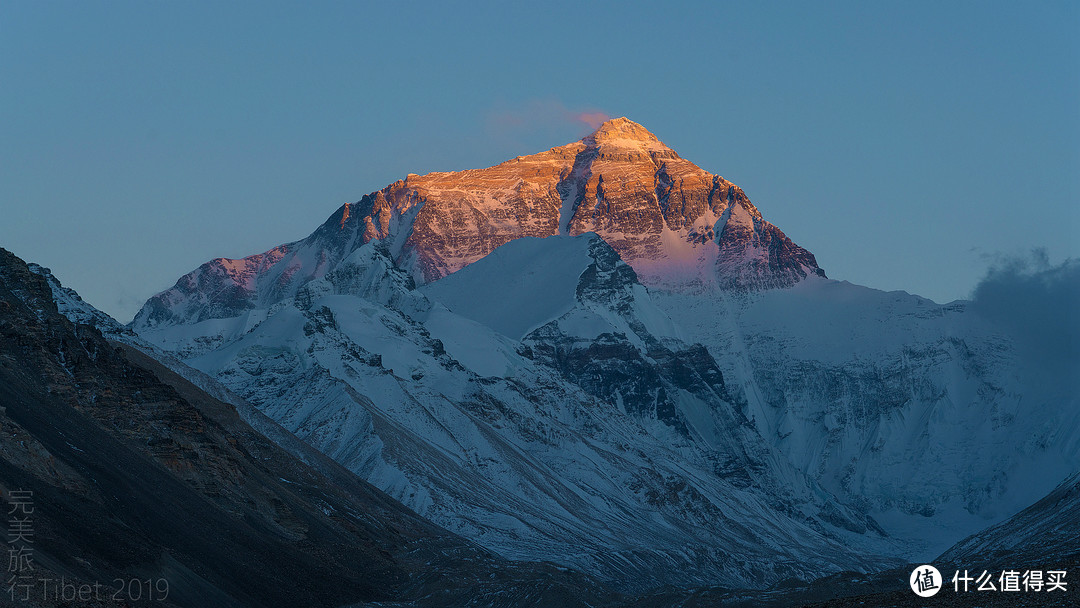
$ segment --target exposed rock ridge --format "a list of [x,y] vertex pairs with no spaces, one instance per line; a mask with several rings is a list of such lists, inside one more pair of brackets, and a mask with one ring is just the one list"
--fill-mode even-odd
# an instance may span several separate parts
[[396,264],[410,273],[418,283],[432,282],[480,259],[504,243],[517,238],[597,232],[639,273],[643,284],[681,290],[707,284],[735,290],[755,290],[789,286],[811,275],[825,276],[811,253],[793,243],[780,229],[764,220],[742,189],[684,159],[642,126],[623,117],[610,120],[582,140],[483,169],[410,175],[335,211],[325,223],[306,239],[238,260],[216,258],[180,279],[175,286],[151,299],[135,319],[135,329],[234,316],[293,296],[305,282],[319,278],[358,247],[373,240],[383,241]]

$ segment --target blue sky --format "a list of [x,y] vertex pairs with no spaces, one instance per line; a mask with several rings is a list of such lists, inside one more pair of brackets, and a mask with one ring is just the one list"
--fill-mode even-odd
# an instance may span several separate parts
[[211,257],[242,257],[305,236],[337,208],[410,173],[481,167],[578,139],[589,129],[573,116],[584,111],[628,117],[649,128],[684,157],[741,185],[765,216],[816,256],[831,277],[884,289],[901,289],[943,301],[968,296],[994,257],[1044,247],[1053,263],[1080,253],[1080,3],[744,3],[539,3],[9,2],[0,4],[0,246],[46,266],[93,304],[127,322],[144,300]]

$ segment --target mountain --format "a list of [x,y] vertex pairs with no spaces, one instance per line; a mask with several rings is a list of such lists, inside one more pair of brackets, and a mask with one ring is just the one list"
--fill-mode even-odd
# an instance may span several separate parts
[[893,537],[904,538],[911,559],[930,560],[955,542],[1013,514],[1041,498],[1080,467],[1080,391],[1067,373],[1051,374],[1023,356],[1017,347],[1018,338],[964,300],[942,305],[902,292],[884,292],[842,282],[810,279],[789,288],[749,294],[715,293],[709,299],[678,292],[657,292],[657,305],[713,352],[729,384],[743,388],[748,415],[771,444],[824,487],[873,516]]
[[418,283],[432,282],[482,258],[501,245],[518,238],[596,232],[641,276],[644,284],[703,284],[734,288],[787,287],[808,276],[825,276],[812,254],[791,242],[778,228],[765,220],[739,187],[683,159],[637,123],[621,118],[605,122],[595,133],[577,142],[484,169],[409,176],[338,210],[308,238],[239,260],[218,258],[180,279],[174,287],[152,298],[137,315],[134,325],[137,330],[168,324],[227,318],[292,295],[306,282],[321,276],[360,246],[376,239],[384,243],[393,261]]
[[1049,568],[1080,565],[1080,472],[1068,478],[1045,497],[1007,520],[971,536],[956,544],[937,559],[937,563],[955,564],[959,568]]
[[242,260],[213,259],[148,301],[130,326],[141,338],[213,377],[303,439],[424,516],[509,558],[550,560],[583,569],[632,591],[666,585],[764,586],[790,576],[806,579],[828,572],[875,569],[905,559],[930,559],[957,541],[1024,509],[1080,468],[1080,394],[1063,374],[1038,369],[1019,349],[1016,335],[966,301],[942,305],[902,292],[884,292],[826,278],[814,258],[764,219],[737,186],[686,161],[638,124],[620,117],[577,142],[480,170],[411,175],[338,210],[306,238]]
[[[513,240],[461,272],[418,290],[380,242],[370,242],[289,297],[235,317],[141,331],[142,338],[180,354],[188,364],[214,377],[295,434],[431,520],[509,558],[552,561],[586,571],[629,591],[666,584],[689,586],[708,581],[744,586],[881,562],[869,545],[886,542],[875,523],[838,502],[775,454],[732,403],[715,363],[702,346],[684,343],[628,265],[598,236]],[[500,311],[488,309],[493,289],[504,293]]]
[[[57,605],[60,581],[98,587],[98,597],[79,605],[128,605],[115,597],[149,597],[162,606],[333,606],[371,602],[402,601],[429,606],[494,605],[605,605],[616,598],[587,578],[549,565],[509,563],[426,521],[255,412],[238,412],[131,346],[107,340],[93,325],[68,319],[56,302],[74,317],[117,328],[116,322],[85,304],[40,267],[31,266],[0,248],[0,489],[10,515],[23,500],[31,518],[26,569],[10,575],[4,591],[18,605]],[[254,429],[244,418],[252,419],[281,446]]]
[[[1080,474],[1073,474],[1047,495],[1016,515],[960,541],[932,560],[921,560],[904,566],[867,575],[840,573],[805,584],[794,582],[760,592],[724,589],[696,589],[691,592],[671,590],[633,599],[627,605],[642,608],[678,605],[682,606],[785,607],[789,606],[832,607],[890,606],[918,608],[928,603],[911,592],[908,581],[911,571],[925,563],[933,564],[945,578],[943,590],[933,600],[935,604],[953,606],[978,606],[986,608],[1037,607],[1069,607],[1077,605],[1076,590],[1069,574],[1080,567]],[[977,591],[977,580],[984,571],[990,572],[995,589],[1001,590],[1000,575],[1006,571],[1016,572],[1022,592]],[[967,593],[955,594],[953,575],[973,577]],[[1027,571],[1041,572],[1044,585],[1040,588],[1033,582],[1029,591],[1022,585]],[[1048,592],[1049,571],[1061,571],[1064,587]],[[960,580],[956,584],[962,591],[964,583]]]

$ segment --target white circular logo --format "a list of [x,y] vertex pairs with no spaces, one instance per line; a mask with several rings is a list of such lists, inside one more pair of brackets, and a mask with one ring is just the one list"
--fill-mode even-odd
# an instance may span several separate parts
[[921,597],[930,597],[936,594],[941,588],[944,582],[940,573],[936,568],[930,565],[920,565],[910,574],[909,583],[912,591]]

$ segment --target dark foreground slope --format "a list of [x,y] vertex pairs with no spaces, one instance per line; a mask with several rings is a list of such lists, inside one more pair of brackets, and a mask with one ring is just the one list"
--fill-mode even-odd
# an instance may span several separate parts
[[961,541],[941,556],[938,561],[964,568],[1033,568],[1049,566],[1072,566],[1080,580],[1080,472],[1066,480],[1044,498],[1005,521]]
[[[47,282],[15,256],[0,248],[0,492],[11,511],[14,492],[33,492],[31,571],[11,572],[1,602],[19,605],[111,605],[114,592],[130,593],[130,579],[140,579],[144,601],[151,581],[159,598],[167,580],[168,596],[152,605],[201,606],[329,606],[417,600],[422,605],[557,605],[603,604],[596,587],[574,574],[543,565],[511,565],[430,524],[324,457],[295,448],[305,461],[279,447],[242,421],[233,407],[212,398],[138,351],[106,340],[93,326],[73,324],[59,313]],[[55,580],[99,586],[89,602],[56,602]]]
[[[872,574],[840,573],[808,583],[789,581],[764,591],[713,589],[660,593],[636,599],[626,605],[636,608],[658,608],[677,605],[683,608],[701,608],[723,606],[730,608],[780,608],[792,606],[847,608],[878,606],[900,608],[915,608],[939,606],[980,608],[1033,607],[1080,607],[1080,476],[1079,472],[1063,482],[1046,496],[1014,516],[961,541],[931,562],[945,578],[941,591],[929,598],[920,598],[909,589],[908,578],[917,563]],[[1002,591],[1001,573],[1005,571],[1016,572],[1021,579],[1027,571],[1041,572],[1045,583],[1051,571],[1063,572],[1064,589],[1050,590],[1050,585],[1024,587],[1021,581],[1018,591]],[[957,573],[977,579],[988,572],[995,590],[979,590],[978,582],[969,582],[966,592],[962,578],[954,584],[952,579]]]

